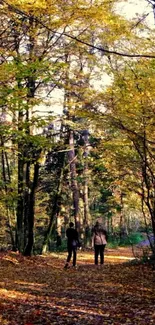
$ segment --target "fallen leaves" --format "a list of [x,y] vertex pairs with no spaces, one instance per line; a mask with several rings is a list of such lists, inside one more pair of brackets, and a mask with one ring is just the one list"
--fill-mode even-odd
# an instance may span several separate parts
[[[130,266],[119,262],[121,261],[109,263],[110,259],[106,258],[106,263],[103,268],[93,266],[93,253],[80,253],[78,257],[78,270],[71,268],[65,271],[63,270],[66,254],[54,255],[38,256],[30,258],[23,258],[20,254],[10,253],[2,256],[1,261],[7,261],[13,258],[14,263],[10,263],[9,267],[2,263],[0,267],[0,325],[38,325],[42,324],[47,325],[56,324],[65,325],[70,324],[83,325],[106,325],[110,324],[117,325],[136,325],[153,324],[155,316],[154,311],[155,294],[154,281],[154,274],[148,267],[140,265]],[[113,252],[109,252],[110,256]]]

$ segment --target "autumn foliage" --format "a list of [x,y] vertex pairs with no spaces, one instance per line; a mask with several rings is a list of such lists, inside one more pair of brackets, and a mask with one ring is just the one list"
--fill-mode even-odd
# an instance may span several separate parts
[[130,325],[133,324],[139,325],[154,324],[155,319],[154,304],[155,299],[154,276],[154,272],[149,267],[142,265],[129,265],[129,261],[132,256],[130,251],[126,249],[122,249],[117,251],[107,250],[105,258],[105,264],[103,268],[93,266],[93,252],[87,253],[82,252],[78,254],[78,270],[71,268],[65,271],[63,268],[66,256],[66,253],[55,255],[54,254],[27,258],[15,253],[7,253],[1,254],[0,275],[1,280],[0,285],[0,324],[4,325],[25,325],[78,324],[92,325],[111,324],[115,325],[126,324]]

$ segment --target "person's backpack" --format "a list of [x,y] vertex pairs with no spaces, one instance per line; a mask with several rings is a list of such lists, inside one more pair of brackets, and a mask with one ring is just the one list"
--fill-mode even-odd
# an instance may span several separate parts
[[80,249],[81,245],[81,244],[79,240],[73,240],[72,243],[72,247],[74,248],[77,247],[75,248],[79,247]]
[[77,240],[73,240],[72,243],[72,247],[75,247],[73,248],[78,247],[78,241]]

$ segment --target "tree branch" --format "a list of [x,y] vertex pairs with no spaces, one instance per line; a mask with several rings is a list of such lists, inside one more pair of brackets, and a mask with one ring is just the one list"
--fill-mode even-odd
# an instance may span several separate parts
[[109,50],[104,48],[100,46],[96,46],[90,43],[84,41],[80,39],[65,32],[63,34],[57,31],[53,30],[41,21],[41,20],[34,16],[30,15],[23,11],[19,9],[14,6],[7,3],[7,1],[3,0],[1,0],[0,3],[2,4],[6,4],[10,10],[17,13],[18,14],[26,17],[29,18],[33,17],[34,20],[49,31],[53,33],[58,35],[65,36],[75,41],[85,45],[89,47],[97,50],[106,54],[113,55],[111,54],[124,57],[137,58],[147,58],[152,59],[150,58],[155,58],[155,55],[151,54],[133,54],[120,52],[113,50]]

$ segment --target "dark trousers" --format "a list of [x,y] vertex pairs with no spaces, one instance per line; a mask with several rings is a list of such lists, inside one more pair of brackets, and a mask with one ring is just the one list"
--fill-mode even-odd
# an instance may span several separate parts
[[98,257],[100,254],[100,264],[104,264],[104,254],[105,246],[107,245],[96,245],[94,246],[95,252],[95,265],[98,265]]
[[68,250],[67,263],[69,263],[72,257],[72,252],[73,254],[73,266],[76,266],[76,262],[77,248],[75,247],[70,247],[69,245]]

